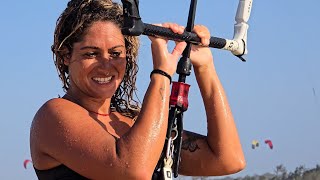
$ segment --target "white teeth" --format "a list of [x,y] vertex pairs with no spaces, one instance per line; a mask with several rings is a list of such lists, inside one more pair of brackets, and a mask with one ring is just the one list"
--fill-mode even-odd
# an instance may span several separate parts
[[112,76],[110,76],[108,77],[102,78],[98,77],[92,79],[100,84],[104,84],[110,82],[110,81],[112,78]]

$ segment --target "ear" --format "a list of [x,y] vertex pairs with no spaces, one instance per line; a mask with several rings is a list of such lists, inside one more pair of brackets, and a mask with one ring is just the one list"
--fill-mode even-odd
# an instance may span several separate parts
[[71,52],[67,49],[69,48],[64,47],[60,49],[60,51],[62,55],[64,65],[68,66],[70,64],[71,58]]
[[64,65],[69,66],[70,62],[70,56],[71,55],[67,54],[63,56],[63,61]]

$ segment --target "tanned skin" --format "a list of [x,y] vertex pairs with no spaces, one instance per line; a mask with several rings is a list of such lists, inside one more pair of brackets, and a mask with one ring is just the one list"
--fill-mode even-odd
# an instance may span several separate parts
[[[170,83],[168,78],[160,74],[153,74],[144,99],[139,116],[134,120],[110,109],[111,98],[120,84],[124,76],[126,64],[125,43],[119,27],[108,21],[99,21],[93,23],[88,29],[82,41],[74,43],[72,53],[64,59],[70,74],[70,86],[66,95],[61,98],[54,98],[45,103],[39,110],[35,116],[32,124],[30,140],[33,165],[40,170],[50,169],[63,164],[78,173],[90,179],[100,180],[109,179],[129,179],[150,180],[154,169],[160,157],[164,144],[168,122]],[[193,46],[191,54],[191,59],[206,111],[206,119],[193,119],[194,123],[207,123],[208,132],[205,136],[185,131],[183,133],[183,142],[179,170],[180,174],[192,176],[206,176],[223,175],[237,172],[244,168],[245,164],[243,153],[231,111],[227,101],[226,95],[219,80],[214,67],[212,53],[208,47],[210,34],[207,28],[197,24],[193,30],[201,39],[203,46]],[[150,37],[154,69],[160,69],[172,76],[175,72],[178,59],[186,46],[186,42],[176,42],[173,52],[168,52],[167,40],[155,37]],[[184,33],[184,27],[171,23],[165,23],[160,25],[169,28],[174,32],[180,34]],[[102,116],[90,112],[109,113],[109,116]]]

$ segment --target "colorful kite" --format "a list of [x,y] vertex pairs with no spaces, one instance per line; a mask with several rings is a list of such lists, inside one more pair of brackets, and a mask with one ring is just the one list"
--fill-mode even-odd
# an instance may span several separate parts
[[27,169],[27,165],[30,163],[32,163],[32,161],[28,159],[26,159],[25,161],[24,159],[23,165],[25,169]]
[[256,149],[254,148],[259,147],[259,142],[257,140],[253,140],[252,143],[252,149]]
[[268,139],[264,141],[266,142],[264,143],[268,144],[270,149],[273,149],[273,144],[271,140]]

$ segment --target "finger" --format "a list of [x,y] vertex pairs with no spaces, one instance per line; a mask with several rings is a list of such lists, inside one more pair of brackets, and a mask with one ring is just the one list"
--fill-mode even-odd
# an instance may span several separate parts
[[[168,27],[168,24],[164,23],[155,23],[151,25],[162,27]],[[154,42],[160,39],[159,37],[155,36],[148,36],[151,41]],[[166,43],[167,41],[167,40],[162,38]]]
[[165,23],[167,27],[168,28],[169,28],[175,33],[177,33],[179,28],[178,29],[178,25],[174,23]]
[[195,32],[199,37],[200,39],[201,37],[201,44],[206,45],[204,46],[208,46],[210,42],[210,33],[208,29],[206,29],[208,28],[202,25],[196,25],[193,30],[193,32]]
[[171,54],[175,57],[173,58],[179,58],[183,52],[187,44],[186,42],[177,42],[176,45]]
[[172,32],[176,33],[181,34],[183,33],[185,28],[183,27],[185,26],[181,26],[175,23],[170,23],[166,22],[168,23],[163,23],[162,26],[168,28],[172,30]]
[[179,32],[177,33],[181,34],[184,33],[185,29],[185,27],[183,26],[179,26]]

